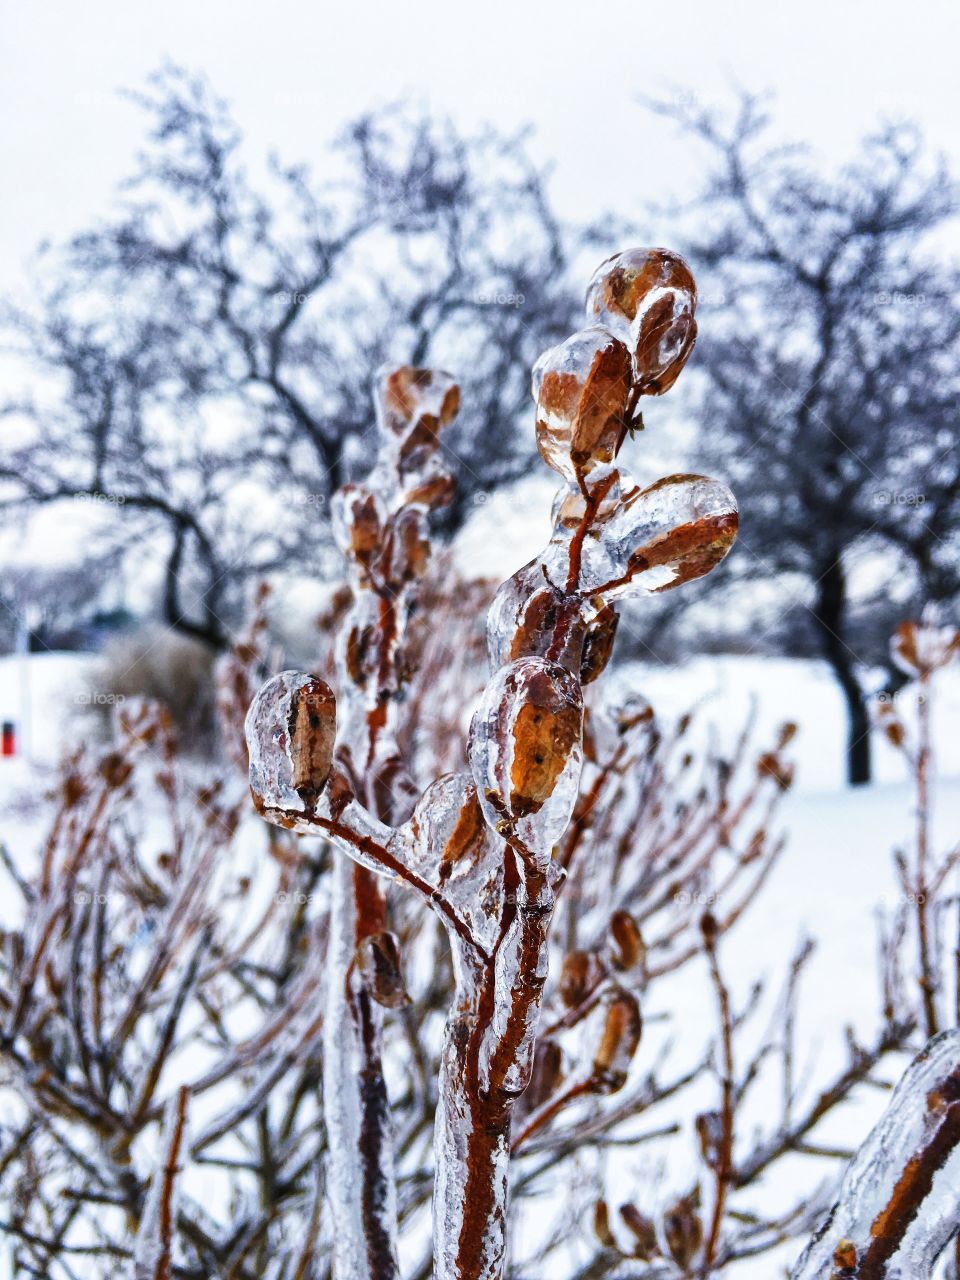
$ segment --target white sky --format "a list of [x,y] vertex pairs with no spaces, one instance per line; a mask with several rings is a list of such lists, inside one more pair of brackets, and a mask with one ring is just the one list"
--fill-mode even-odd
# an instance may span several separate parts
[[108,208],[113,186],[129,169],[143,123],[135,106],[114,96],[118,85],[135,86],[166,56],[206,72],[230,102],[256,153],[276,147],[289,159],[314,160],[346,119],[376,104],[407,96],[470,125],[488,120],[510,128],[529,120],[536,126],[535,154],[556,164],[552,190],[563,214],[586,217],[608,208],[635,215],[642,199],[688,189],[696,177],[696,157],[635,103],[636,92],[690,87],[703,104],[722,99],[730,82],[777,90],[777,126],[786,135],[808,139],[826,163],[840,159],[881,113],[914,117],[933,143],[958,159],[960,111],[960,7],[952,0],[914,0],[906,6],[887,0],[753,0],[736,4],[694,0],[672,6],[633,0],[492,0],[470,7],[447,0],[377,5],[355,1],[147,0],[40,0],[33,4],[8,1],[0,10],[0,156],[4,186],[0,206],[0,291],[20,284],[23,265],[38,238],[65,236]]

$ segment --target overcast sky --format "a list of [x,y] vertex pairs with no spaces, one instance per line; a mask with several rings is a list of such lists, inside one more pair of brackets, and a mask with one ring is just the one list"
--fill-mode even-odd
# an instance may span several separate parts
[[725,99],[731,83],[776,90],[778,130],[810,141],[826,165],[841,158],[882,113],[920,121],[932,143],[958,158],[960,110],[960,8],[954,0],[808,0],[803,4],[758,0],[728,4],[699,0],[673,5],[624,0],[490,0],[470,7],[446,0],[389,4],[229,0],[118,0],[6,2],[0,9],[0,105],[3,193],[0,203],[0,290],[18,286],[24,262],[40,237],[63,237],[108,209],[114,186],[128,170],[143,127],[137,109],[114,94],[117,86],[135,86],[166,57],[206,72],[234,109],[256,152],[275,148],[292,161],[314,159],[345,120],[374,105],[406,96],[472,126],[488,120],[509,128],[529,120],[535,125],[535,153],[556,166],[552,192],[562,212],[579,217],[614,208],[635,216],[643,198],[686,189],[696,180],[696,156],[635,103],[638,91],[688,87],[703,104]]

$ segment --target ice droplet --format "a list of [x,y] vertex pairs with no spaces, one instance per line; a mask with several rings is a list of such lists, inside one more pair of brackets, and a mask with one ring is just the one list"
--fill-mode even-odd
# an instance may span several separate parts
[[245,731],[249,757],[249,775],[251,788],[258,807],[305,812],[311,810],[325,785],[331,769],[336,730],[336,705],[334,695],[326,683],[315,676],[295,671],[285,671],[275,676],[263,686],[252,702],[245,721]]
[[844,1174],[836,1203],[795,1266],[791,1280],[820,1280],[831,1275],[835,1256],[842,1246],[844,1259],[856,1265],[852,1274],[909,1280],[929,1280],[932,1265],[955,1233],[960,1207],[960,1031],[953,1029],[934,1038],[909,1067],[894,1091],[887,1109]]
[[695,310],[697,293],[693,276],[682,256],[667,250],[637,248],[617,254],[601,264],[587,288],[586,312],[589,323],[605,325],[633,352],[633,377],[642,395],[658,395],[668,390],[676,380],[693,348],[696,336]]
[[573,482],[595,467],[614,459],[627,429],[626,416],[631,388],[631,357],[627,347],[605,328],[593,327],[578,332],[540,357],[533,371],[533,389],[537,404],[537,440],[539,451],[547,464]]
[[386,517],[377,495],[364,486],[356,484],[343,485],[331,499],[331,523],[335,540],[342,553],[349,559],[364,567],[368,567],[381,543]]
[[468,753],[481,808],[490,828],[506,838],[516,837],[530,852],[547,859],[569,822],[577,794],[582,758],[583,698],[578,680],[561,666],[538,657],[524,657],[500,669],[484,691],[471,723]]

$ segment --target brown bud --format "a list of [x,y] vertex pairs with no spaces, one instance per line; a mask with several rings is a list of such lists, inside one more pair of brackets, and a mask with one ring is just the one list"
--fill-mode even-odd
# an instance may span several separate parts
[[609,1003],[601,1039],[592,1064],[591,1079],[595,1091],[609,1094],[618,1091],[626,1082],[630,1064],[640,1043],[642,1027],[639,1003],[631,993],[621,990]]
[[614,1250],[618,1248],[610,1227],[608,1206],[605,1200],[600,1199],[595,1203],[594,1214],[594,1231],[599,1241],[604,1248]]
[[663,1230],[668,1249],[672,1258],[682,1270],[687,1270],[703,1243],[703,1224],[696,1210],[699,1206],[699,1188],[692,1193],[676,1201],[665,1213],[663,1221]]
[[620,1206],[619,1212],[625,1224],[637,1241],[632,1255],[643,1261],[649,1261],[660,1253],[655,1224],[630,1202]]
[[578,950],[568,953],[564,958],[559,983],[559,994],[566,1008],[574,1008],[581,1004],[592,992],[604,976],[604,968],[598,955],[595,951]]
[[356,951],[356,962],[364,985],[376,1002],[387,1008],[399,1008],[411,1002],[405,988],[402,976],[400,951],[398,939],[392,932],[385,931],[362,938]]
[[555,1040],[544,1038],[536,1042],[530,1081],[522,1096],[523,1108],[526,1113],[531,1112],[548,1100],[556,1090],[563,1078],[562,1065],[563,1061],[562,1050]]
[[757,774],[759,778],[767,777],[772,778],[781,791],[787,791],[792,784],[794,773],[793,765],[783,761],[774,751],[761,754],[757,761]]
[[133,770],[133,766],[121,752],[110,752],[101,759],[98,770],[101,777],[109,788],[113,790],[121,788],[128,780]]
[[611,945],[615,966],[622,971],[634,969],[642,963],[645,957],[646,950],[639,926],[629,912],[619,909],[610,917],[610,927]]
[[720,1112],[710,1111],[697,1115],[695,1123],[702,1157],[709,1168],[716,1170],[721,1162],[721,1151],[724,1138],[723,1118]]
[[289,751],[292,768],[292,786],[300,795],[316,797],[323,789],[331,769],[336,732],[336,702],[332,692],[325,682],[313,676],[292,693],[289,732]]
[[615,639],[620,620],[619,616],[612,606],[606,605],[588,627],[584,640],[580,664],[580,679],[582,686],[591,683],[604,671],[612,656]]

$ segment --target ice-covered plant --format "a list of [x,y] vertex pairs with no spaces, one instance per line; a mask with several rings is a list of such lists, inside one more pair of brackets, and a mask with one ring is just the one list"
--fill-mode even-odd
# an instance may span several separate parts
[[[284,671],[258,693],[247,718],[251,785],[260,813],[283,828],[326,836],[342,853],[331,912],[325,1045],[325,1087],[337,1256],[342,1276],[382,1279],[396,1273],[395,1216],[389,1118],[379,1060],[380,1007],[404,999],[397,952],[375,876],[388,876],[415,891],[438,913],[450,938],[456,981],[441,1063],[435,1135],[434,1268],[441,1280],[481,1280],[504,1272],[511,1118],[530,1077],[548,954],[549,932],[565,872],[555,853],[575,811],[583,757],[583,686],[604,671],[617,625],[616,601],[626,595],[667,590],[705,574],[724,557],[737,534],[737,505],[726,486],[701,476],[677,474],[643,489],[617,464],[618,450],[637,420],[640,398],[670,389],[689,355],[695,338],[695,285],[683,259],[664,250],[633,250],[604,262],[587,291],[587,326],[539,359],[533,380],[540,454],[566,481],[555,502],[553,535],[544,551],[501,587],[488,615],[488,646],[492,675],[472,719],[468,749],[470,773],[443,775],[417,799],[409,792],[396,748],[395,721],[404,683],[403,640],[411,593],[427,566],[427,512],[449,498],[451,480],[440,461],[442,431],[457,409],[453,380],[435,371],[401,367],[381,379],[378,412],[381,448],[368,484],[341,490],[335,514],[340,540],[354,567],[355,604],[341,641],[338,666],[342,710],[326,683],[308,674]],[[600,1071],[621,1072],[639,1031],[629,1003],[610,1006]]]

